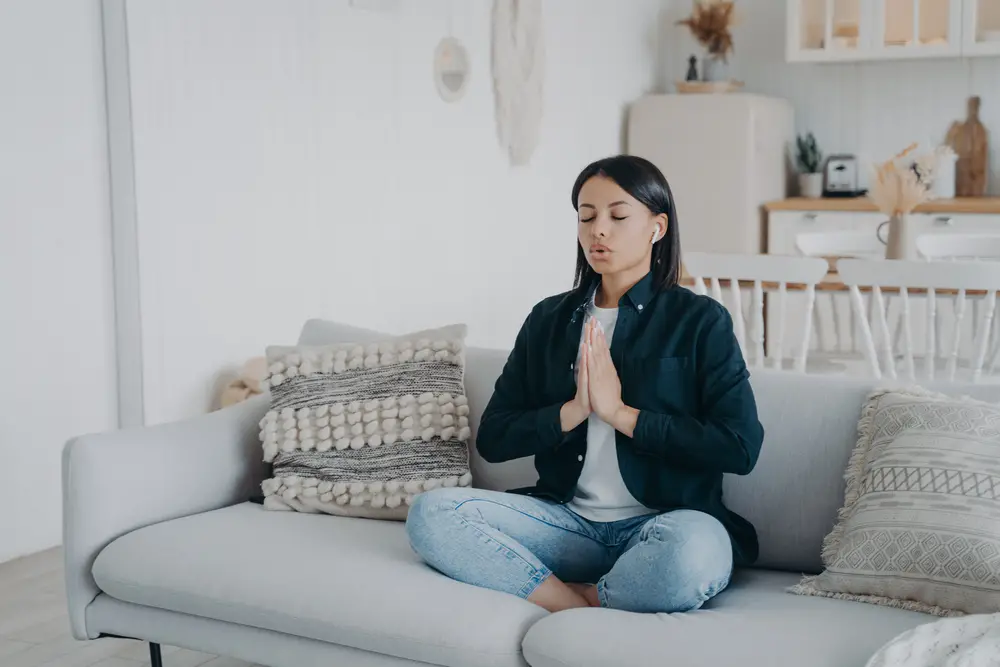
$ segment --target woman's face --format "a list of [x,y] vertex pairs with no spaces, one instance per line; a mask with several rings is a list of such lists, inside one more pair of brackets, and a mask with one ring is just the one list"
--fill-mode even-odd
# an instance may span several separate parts
[[667,222],[665,214],[655,215],[644,205],[635,199],[611,179],[601,176],[594,176],[584,183],[578,196],[578,234],[579,242],[588,262],[595,272],[602,275],[608,275],[640,268],[649,269],[654,233],[661,239],[665,233]]

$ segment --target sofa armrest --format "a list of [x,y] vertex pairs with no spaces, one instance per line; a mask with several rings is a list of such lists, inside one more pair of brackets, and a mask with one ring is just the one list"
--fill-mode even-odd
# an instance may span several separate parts
[[79,437],[68,441],[63,452],[63,536],[68,610],[74,637],[88,639],[84,610],[100,592],[90,571],[97,556],[109,542],[140,527],[239,503],[260,492],[258,486],[268,473],[260,451],[258,422],[268,409],[269,396],[258,396],[230,408],[177,423]]

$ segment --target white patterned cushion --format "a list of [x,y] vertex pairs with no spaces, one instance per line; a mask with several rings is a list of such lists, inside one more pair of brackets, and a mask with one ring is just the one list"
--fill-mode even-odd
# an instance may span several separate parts
[[836,526],[824,541],[823,558],[826,569],[818,576],[805,578],[792,592],[868,602],[945,616],[1000,611],[1000,405],[936,394],[921,390],[884,390],[873,393],[863,407],[858,441],[848,466],[845,503]]
[[265,508],[377,518],[404,519],[415,494],[441,486],[468,486],[471,482],[467,443],[470,437],[469,410],[464,388],[466,326],[457,325],[359,344],[338,344],[318,346],[272,347],[267,349],[268,374],[265,382],[271,391],[271,409],[260,422],[264,460],[273,464],[273,476],[262,483]]

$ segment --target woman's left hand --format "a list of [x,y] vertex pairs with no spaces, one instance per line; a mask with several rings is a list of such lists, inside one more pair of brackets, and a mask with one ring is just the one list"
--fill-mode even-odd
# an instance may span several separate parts
[[621,395],[622,391],[621,384],[611,357],[609,347],[603,330],[595,326],[588,342],[588,377],[591,408],[603,422],[613,425],[616,417],[624,406]]

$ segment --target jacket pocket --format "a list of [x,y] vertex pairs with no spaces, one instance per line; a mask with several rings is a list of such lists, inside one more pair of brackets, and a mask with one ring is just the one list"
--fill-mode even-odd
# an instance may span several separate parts
[[691,412],[696,404],[697,390],[693,370],[688,357],[638,358],[627,363],[623,380],[623,398],[629,406],[642,410]]

